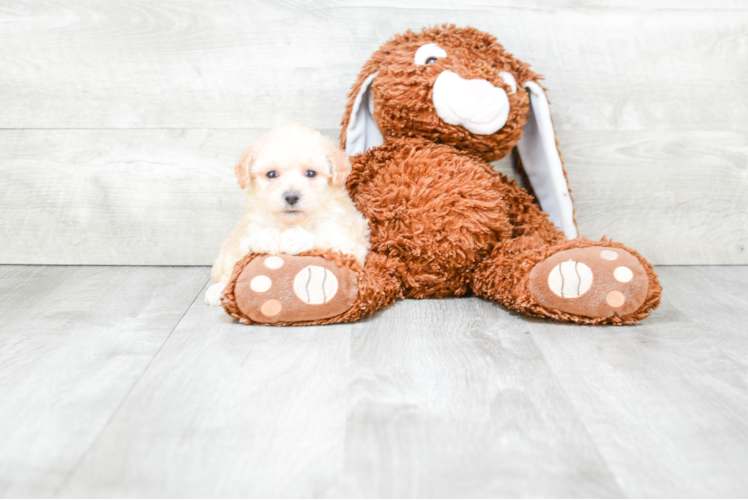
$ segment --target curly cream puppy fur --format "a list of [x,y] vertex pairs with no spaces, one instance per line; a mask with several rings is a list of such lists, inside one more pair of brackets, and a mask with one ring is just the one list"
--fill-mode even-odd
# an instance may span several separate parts
[[296,121],[271,130],[245,152],[235,168],[240,187],[246,192],[245,213],[226,240],[212,269],[211,277],[215,283],[207,290],[205,300],[209,305],[220,305],[222,292],[237,262],[250,252],[272,254],[280,253],[293,255],[312,250],[334,250],[353,256],[363,265],[369,249],[369,225],[355,207],[345,188],[345,181],[351,170],[351,165],[344,152],[331,141],[312,128]]

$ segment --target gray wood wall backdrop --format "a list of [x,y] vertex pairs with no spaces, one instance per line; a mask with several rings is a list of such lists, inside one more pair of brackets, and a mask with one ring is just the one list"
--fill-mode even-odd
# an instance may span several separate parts
[[196,0],[57,1],[4,0],[0,6],[0,263],[51,264],[209,265],[241,210],[241,195],[233,177],[233,164],[247,144],[267,130],[297,117],[336,137],[348,89],[368,56],[394,33],[445,22],[473,26],[495,34],[506,48],[544,75],[575,201],[580,232],[594,238],[606,235],[635,247],[656,264],[748,264],[748,4],[738,0],[560,0],[552,2],[525,0],[450,2],[435,0],[284,1]]

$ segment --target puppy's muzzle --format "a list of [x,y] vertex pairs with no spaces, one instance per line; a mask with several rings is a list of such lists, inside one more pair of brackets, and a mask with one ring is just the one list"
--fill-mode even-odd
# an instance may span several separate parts
[[288,191],[286,192],[285,192],[283,197],[286,202],[289,206],[294,206],[299,201],[300,197],[300,196],[299,192],[295,191]]

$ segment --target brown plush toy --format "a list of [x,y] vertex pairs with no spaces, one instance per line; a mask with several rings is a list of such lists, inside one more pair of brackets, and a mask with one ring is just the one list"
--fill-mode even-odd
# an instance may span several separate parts
[[[342,124],[341,142],[354,166],[346,184],[357,207],[371,223],[371,250],[363,268],[352,258],[329,251],[282,257],[283,266],[264,264],[268,257],[251,253],[238,263],[224,293],[224,309],[242,322],[287,325],[325,324],[354,321],[392,304],[397,298],[432,298],[474,294],[534,316],[586,324],[635,324],[659,305],[661,288],[651,265],[634,250],[608,240],[593,241],[577,236],[572,202],[551,119],[548,102],[537,74],[504,50],[493,36],[474,29],[446,26],[398,35],[383,45],[364,66],[350,94]],[[517,151],[518,163],[531,186],[533,195],[494,170],[489,163]],[[269,276],[272,285],[268,291],[254,292],[248,284],[259,275]]]

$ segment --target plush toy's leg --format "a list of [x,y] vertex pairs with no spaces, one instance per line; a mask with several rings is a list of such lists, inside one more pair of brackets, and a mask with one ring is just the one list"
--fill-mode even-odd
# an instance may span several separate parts
[[591,324],[631,324],[647,317],[660,301],[661,287],[652,266],[636,252],[620,244],[605,240],[597,242],[582,238],[551,244],[536,235],[526,235],[499,243],[488,259],[481,264],[474,274],[474,291],[479,295],[499,302],[510,308],[532,315],[563,321]]
[[315,325],[356,321],[390,304],[401,295],[400,282],[396,276],[398,265],[381,255],[371,252],[364,267],[360,266],[353,257],[330,251],[311,251],[298,256],[249,254],[237,263],[231,279],[224,290],[223,303],[225,310],[231,315],[246,324],[301,325]]

